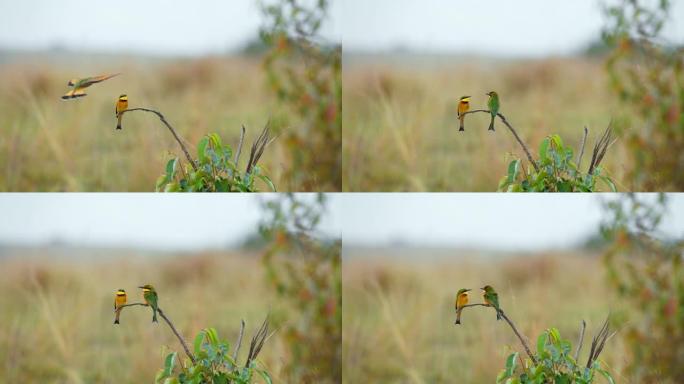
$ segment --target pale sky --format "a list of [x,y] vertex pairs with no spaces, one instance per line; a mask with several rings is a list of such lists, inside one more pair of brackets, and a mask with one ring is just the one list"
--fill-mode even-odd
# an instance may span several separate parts
[[[44,49],[56,46],[66,47],[70,49],[103,52],[123,52],[162,55],[192,55],[219,54],[241,48],[247,40],[255,38],[262,20],[257,0],[206,0],[194,1],[134,0],[98,1],[84,0],[0,0],[0,48]],[[339,0],[332,2],[327,21],[322,28],[322,35],[331,41],[339,41],[341,37],[340,26],[334,15],[339,13]]]
[[[385,246],[397,243],[421,246],[446,246],[508,251],[515,250],[538,250],[576,245],[597,230],[602,215],[600,201],[614,195],[596,194],[397,193],[328,193],[328,211],[321,225],[322,232],[328,236],[343,237],[343,245]],[[97,246],[135,247],[165,250],[197,250],[235,245],[255,230],[261,216],[260,199],[273,198],[273,194],[117,194],[95,193],[43,194],[21,193],[17,194],[0,194],[0,243],[38,245],[59,241],[74,245]],[[671,235],[684,236],[684,194],[669,194],[670,212],[663,225],[663,230]],[[312,193],[304,198],[314,198]]]
[[[339,198],[344,245],[381,246],[396,243],[420,246],[436,246],[473,248],[498,251],[525,250],[531,251],[574,246],[596,232],[602,217],[600,198],[610,198],[608,194],[528,194],[462,193],[451,194],[435,193],[399,193],[387,194],[366,193],[360,194],[344,194]],[[670,213],[663,225],[663,230],[670,235],[684,236],[684,194],[670,195]]]
[[[571,54],[585,47],[588,43],[597,39],[604,23],[600,3],[614,3],[614,0],[395,0],[343,0],[341,15],[343,43],[345,51],[362,50],[366,51],[389,50],[399,47],[428,52],[469,53],[503,56],[541,56]],[[666,27],[664,35],[680,43],[684,42],[684,1],[672,1],[671,20]]]
[[[224,247],[238,243],[255,230],[261,217],[260,199],[273,198],[272,194],[150,194],[127,193],[123,194],[92,193],[44,194],[26,193],[12,194],[0,194],[0,211],[2,215],[0,222],[0,244],[40,245],[58,241],[73,245],[96,246],[107,246],[164,250],[198,250]],[[320,227],[325,235],[340,237],[340,228],[336,221],[335,196],[330,196],[328,215],[324,216]],[[311,193],[306,198],[314,198]]]

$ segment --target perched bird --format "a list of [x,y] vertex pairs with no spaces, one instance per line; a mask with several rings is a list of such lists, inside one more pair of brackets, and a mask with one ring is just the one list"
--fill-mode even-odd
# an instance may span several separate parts
[[499,97],[495,90],[487,93],[489,97],[488,102],[488,107],[490,111],[491,116],[491,120],[490,125],[488,130],[495,131],[494,126],[494,120],[498,113],[500,106]]
[[468,111],[469,109],[470,96],[462,96],[460,99],[458,106],[458,115],[460,122],[460,126],[459,131],[464,131],[464,120],[465,118],[464,113]]
[[497,292],[489,285],[484,286],[486,287],[481,288],[483,292],[483,299],[486,304],[495,308],[497,313],[497,320],[501,320],[499,303],[498,296]]
[[153,310],[153,317],[152,322],[158,322],[156,315],[158,310],[158,296],[153,286],[148,284],[138,287],[143,290],[143,297],[147,305],[151,306]]
[[117,123],[116,130],[117,128],[119,130],[123,128],[121,126],[122,116],[121,112],[126,110],[128,107],[128,100],[127,95],[123,94],[119,96],[119,97],[116,104],[115,111],[117,119]]
[[116,76],[120,74],[118,72],[117,74],[105,75],[84,78],[82,79],[73,79],[68,82],[68,85],[74,88],[68,92],[61,97],[62,99],[66,100],[84,96],[86,96],[85,89],[86,88],[96,83],[98,83]]
[[468,292],[472,289],[460,289],[457,293],[455,304],[455,308],[457,313],[457,318],[454,324],[461,324],[460,320],[462,311],[464,306],[468,304],[469,300],[469,294]]
[[114,309],[116,313],[114,324],[119,324],[119,320],[120,314],[122,309],[121,306],[125,305],[127,301],[127,296],[125,290],[121,289],[120,289],[116,292],[115,296],[114,305]]

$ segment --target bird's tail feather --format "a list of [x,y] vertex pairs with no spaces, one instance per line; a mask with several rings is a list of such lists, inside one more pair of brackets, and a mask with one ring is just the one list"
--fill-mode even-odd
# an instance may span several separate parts
[[488,130],[495,131],[494,127],[494,123],[495,117],[496,116],[492,115],[490,124]]
[[462,115],[459,120],[460,120],[460,124],[459,131],[464,131],[464,116]]

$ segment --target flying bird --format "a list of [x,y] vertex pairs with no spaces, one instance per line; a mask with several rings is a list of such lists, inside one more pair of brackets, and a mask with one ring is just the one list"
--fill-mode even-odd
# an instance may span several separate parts
[[128,100],[127,95],[123,94],[121,95],[120,95],[117,101],[115,109],[115,113],[117,118],[117,124],[116,129],[120,130],[121,128],[122,114],[121,112],[125,111],[128,107]]
[[66,100],[84,96],[86,96],[85,89],[86,88],[92,85],[106,80],[119,75],[119,73],[114,74],[89,77],[80,79],[73,79],[68,82],[68,85],[74,88],[68,92],[61,97],[62,99]]
[[460,99],[458,106],[458,115],[460,122],[460,126],[459,131],[464,131],[464,120],[465,118],[464,113],[468,111],[469,109],[470,96],[462,96]]
[[497,320],[501,320],[499,302],[497,293],[492,286],[486,285],[485,287],[481,288],[483,292],[483,299],[486,304],[495,308],[497,313]]
[[121,289],[120,289],[116,292],[115,296],[114,307],[116,314],[114,324],[119,324],[119,319],[122,308],[122,306],[126,304],[127,300],[127,296],[125,290]]
[[498,113],[500,107],[499,96],[494,90],[485,94],[489,96],[488,103],[488,107],[490,111],[491,117],[491,121],[488,130],[495,131],[494,126],[494,120]]
[[143,297],[147,305],[151,306],[153,311],[153,317],[152,322],[158,322],[157,318],[158,304],[158,296],[153,286],[148,284],[138,287],[143,290]]
[[468,304],[469,300],[469,296],[468,292],[472,289],[459,289],[456,297],[455,308],[457,312],[457,318],[454,324],[461,324],[461,314],[464,306]]

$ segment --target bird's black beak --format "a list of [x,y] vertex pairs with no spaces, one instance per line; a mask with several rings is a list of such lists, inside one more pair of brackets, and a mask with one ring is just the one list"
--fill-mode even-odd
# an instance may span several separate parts
[[137,287],[140,288],[141,288],[141,289],[145,287],[141,286]]
[[471,291],[473,289],[466,289],[465,292]]

